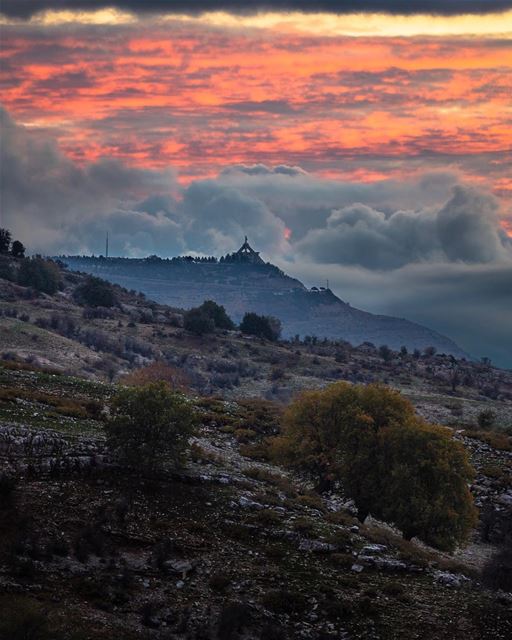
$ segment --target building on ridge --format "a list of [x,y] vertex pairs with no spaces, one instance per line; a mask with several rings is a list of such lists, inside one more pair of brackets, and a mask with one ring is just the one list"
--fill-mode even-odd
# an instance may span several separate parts
[[259,252],[255,251],[249,244],[247,236],[245,236],[244,242],[238,251],[231,254],[226,255],[223,262],[246,264],[250,264],[261,265],[265,264],[260,256]]

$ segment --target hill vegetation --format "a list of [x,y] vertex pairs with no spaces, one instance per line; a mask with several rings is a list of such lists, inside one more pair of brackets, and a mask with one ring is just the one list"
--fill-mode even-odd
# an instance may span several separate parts
[[309,334],[335,341],[342,338],[354,346],[369,341],[378,345],[385,344],[397,351],[403,344],[410,350],[434,346],[440,351],[460,358],[466,355],[452,340],[432,330],[401,318],[372,314],[353,307],[336,296],[329,288],[321,287],[306,288],[302,282],[286,274],[275,265],[263,262],[258,256],[236,253],[223,259],[184,257],[165,259],[152,256],[146,259],[111,258],[79,256],[65,256],[61,258],[72,270],[88,273],[128,288],[144,292],[152,300],[186,309],[196,308],[206,300],[212,300],[224,306],[228,314],[239,324],[247,312],[278,318],[282,324],[282,335],[289,339],[298,334],[302,339]]
[[[485,362],[474,362],[437,352],[434,347],[413,351],[366,343],[356,348],[341,340],[320,340],[314,336],[279,340],[276,321],[257,314],[254,330],[243,332],[219,303],[206,300],[193,313],[208,322],[208,331],[196,331],[187,321],[188,312],[146,300],[145,296],[64,268],[54,261],[29,262],[36,273],[52,270],[58,285],[52,293],[20,283],[19,274],[27,259],[8,253],[0,259],[8,279],[0,279],[0,604],[0,638],[33,637],[42,639],[175,638],[234,640],[362,638],[387,640],[508,638],[512,630],[511,560],[512,522],[512,375]],[[263,325],[275,330],[266,336]]]

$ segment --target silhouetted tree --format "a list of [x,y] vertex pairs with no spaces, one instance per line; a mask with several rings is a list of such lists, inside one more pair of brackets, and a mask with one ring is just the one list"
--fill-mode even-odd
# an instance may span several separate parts
[[184,316],[184,328],[192,333],[200,336],[214,331],[215,327],[214,321],[199,308],[193,308],[186,312]]
[[387,363],[391,361],[393,357],[393,353],[391,349],[386,345],[384,344],[379,347],[379,354],[383,361]]
[[104,280],[93,276],[89,276],[84,283],[75,289],[74,296],[75,300],[81,304],[85,304],[91,307],[111,307],[115,305],[117,301],[112,285]]
[[218,304],[211,300],[206,300],[198,308],[202,313],[213,321],[215,328],[222,329],[231,330],[235,328],[235,325],[227,313],[224,306]]
[[281,330],[281,324],[279,320],[272,317],[259,315],[252,312],[247,312],[244,316],[240,325],[240,329],[243,333],[256,336],[267,339],[271,341],[276,341],[279,337]]
[[14,257],[20,258],[24,257],[25,253],[25,248],[23,244],[18,240],[16,240],[12,243],[11,252]]
[[11,241],[11,234],[9,230],[0,227],[0,253],[5,254],[9,252]]

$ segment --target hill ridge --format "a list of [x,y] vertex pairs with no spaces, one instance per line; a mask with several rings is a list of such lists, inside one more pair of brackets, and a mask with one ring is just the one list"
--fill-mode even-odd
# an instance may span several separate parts
[[185,309],[200,305],[206,299],[211,299],[224,306],[235,321],[240,321],[245,312],[251,311],[279,318],[283,323],[283,337],[314,335],[319,338],[342,339],[354,345],[370,342],[378,346],[384,344],[394,349],[405,346],[409,349],[423,349],[432,346],[441,352],[460,358],[469,356],[451,339],[434,330],[406,319],[361,310],[340,299],[331,289],[314,287],[309,289],[299,280],[287,274],[271,263],[238,258],[239,252],[219,258],[197,258],[190,256],[163,259],[156,256],[145,258],[113,258],[77,256],[59,256],[69,269],[92,274],[130,289],[140,291],[157,302]]

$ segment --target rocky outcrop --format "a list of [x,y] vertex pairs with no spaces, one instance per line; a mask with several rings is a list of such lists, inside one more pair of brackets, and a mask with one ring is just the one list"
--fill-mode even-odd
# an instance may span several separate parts
[[66,437],[56,431],[40,429],[34,430],[16,425],[0,424],[0,468],[17,472],[26,471],[41,475],[63,471],[83,470],[89,468],[106,466],[109,462],[109,457],[103,440],[81,436],[72,438]]

